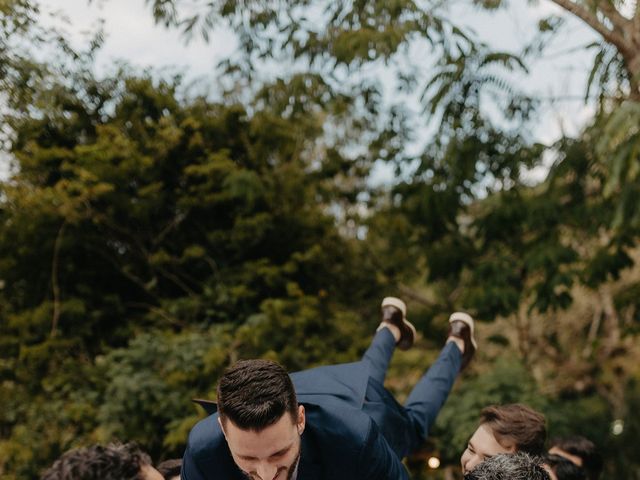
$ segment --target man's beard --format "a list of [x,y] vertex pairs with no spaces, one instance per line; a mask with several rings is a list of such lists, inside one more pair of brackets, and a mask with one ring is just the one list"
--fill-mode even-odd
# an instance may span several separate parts
[[286,480],[291,480],[293,477],[294,472],[295,472],[298,465],[301,453],[301,449],[299,445],[297,456],[296,454],[296,456],[294,461],[287,471],[287,475]]
[[[294,460],[290,466],[286,468],[286,476],[285,480],[292,480],[294,472],[295,472],[301,455],[301,448],[299,444],[298,451]],[[250,480],[273,480],[271,479],[260,479],[260,477],[247,472],[241,472]],[[279,469],[276,476],[277,478],[284,469]]]

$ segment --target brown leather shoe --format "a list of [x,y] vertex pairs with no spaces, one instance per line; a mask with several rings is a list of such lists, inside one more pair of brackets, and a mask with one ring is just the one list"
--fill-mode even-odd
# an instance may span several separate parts
[[396,326],[400,331],[401,336],[397,343],[397,347],[402,350],[408,350],[414,343],[416,335],[415,327],[406,319],[406,306],[403,301],[395,297],[385,297],[382,302],[382,322]]
[[450,323],[448,335],[458,338],[464,341],[464,352],[462,357],[461,372],[468,365],[477,349],[477,344],[474,335],[474,321],[472,317],[466,313],[462,312],[454,312],[450,317],[449,321]]

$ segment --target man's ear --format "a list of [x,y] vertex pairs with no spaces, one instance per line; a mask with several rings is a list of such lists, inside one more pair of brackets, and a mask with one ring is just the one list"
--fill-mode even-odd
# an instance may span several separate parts
[[297,426],[299,435],[302,435],[303,432],[306,424],[305,409],[303,405],[299,405],[298,407],[298,411]]
[[226,438],[227,438],[223,423],[219,415],[217,419],[217,420],[219,424],[223,434],[226,440]]

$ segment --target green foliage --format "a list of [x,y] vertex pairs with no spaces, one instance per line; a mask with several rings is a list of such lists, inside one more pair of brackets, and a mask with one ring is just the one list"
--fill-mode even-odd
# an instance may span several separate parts
[[[445,462],[452,465],[475,427],[480,409],[490,403],[522,401],[547,412],[552,432],[583,432],[608,448],[612,472],[624,478],[637,478],[631,447],[638,428],[632,416],[636,398],[637,277],[605,296],[635,265],[638,228],[638,104],[605,100],[605,91],[624,96],[629,74],[617,50],[602,44],[589,83],[601,92],[601,117],[582,136],[547,147],[530,142],[527,130],[537,104],[508,81],[510,72],[528,72],[521,57],[492,50],[448,20],[441,4],[389,1],[194,2],[190,6],[164,1],[147,1],[159,22],[205,36],[220,18],[238,31],[243,56],[224,63],[220,79],[228,88],[222,102],[184,96],[180,78],[162,80],[124,68],[100,79],[93,74],[92,56],[101,43],[99,32],[85,53],[74,52],[59,38],[63,53],[44,66],[24,45],[40,46],[47,37],[37,24],[37,8],[29,2],[0,2],[0,88],[3,99],[3,146],[17,168],[0,191],[0,477],[36,478],[40,470],[69,447],[110,439],[137,440],[157,459],[181,454],[189,428],[203,415],[190,402],[191,396],[213,397],[215,383],[224,367],[237,358],[261,356],[278,360],[291,370],[356,359],[368,340],[381,294],[402,289],[424,305],[412,318],[425,337],[443,335],[447,312],[464,307],[485,322],[501,316],[518,320],[489,339],[507,352],[489,369],[485,358],[451,396],[432,435]],[[409,156],[406,142],[423,135],[402,103],[388,106],[375,69],[394,66],[400,93],[422,92],[423,113],[440,120],[440,129],[423,152]],[[402,398],[436,353],[422,348],[397,357],[389,379],[391,389]],[[568,344],[556,319],[583,288],[589,296],[602,295],[603,306],[586,326],[572,319]],[[376,192],[367,183],[367,176],[378,159],[395,167],[399,181]],[[414,41],[440,56],[426,74],[415,59],[402,63]],[[533,187],[526,174],[554,157],[547,180]],[[622,415],[628,428],[620,439],[611,438],[608,427],[613,415]],[[268,61],[279,62],[278,77],[265,80],[255,73]],[[543,35],[553,35],[563,24],[553,17],[539,24]],[[499,106],[505,117],[499,124],[486,115],[487,100]],[[493,10],[505,2],[474,1]]]
[[605,196],[617,199],[615,215],[611,226],[620,231],[630,230],[637,233],[640,224],[640,209],[638,209],[640,186],[640,124],[640,106],[638,102],[627,101],[623,103],[609,115],[603,117],[598,125],[594,127],[594,136],[598,135],[595,145],[597,155],[609,172],[604,191]]
[[[179,79],[162,81],[123,70],[98,81],[81,66],[70,76],[51,68],[34,88],[35,107],[27,111],[15,103],[5,120],[12,133],[11,152],[20,168],[2,187],[0,250],[1,378],[0,473],[30,479],[66,449],[86,443],[113,439],[136,440],[156,458],[180,455],[198,412],[189,400],[195,396],[211,397],[220,371],[237,357],[274,356],[293,369],[328,361],[351,360],[363,346],[352,338],[363,333],[358,318],[369,309],[369,298],[380,298],[380,285],[372,267],[355,241],[339,234],[333,218],[326,213],[334,202],[348,203],[353,187],[342,185],[341,176],[350,171],[351,158],[342,152],[348,137],[335,136],[332,143],[331,168],[325,171],[318,153],[327,118],[318,101],[312,109],[304,95],[325,95],[321,83],[308,78],[277,82],[256,97],[250,108],[231,102],[214,104],[203,98],[181,99]],[[335,115],[349,116],[349,106],[343,103]],[[300,99],[290,110],[290,92]],[[364,122],[352,134],[368,128]]]
[[629,459],[633,459],[637,454],[633,445],[634,441],[640,433],[640,423],[636,414],[637,410],[640,405],[640,389],[637,377],[629,386],[626,393],[626,398],[628,399],[627,408],[624,416],[615,420],[622,420],[623,430],[621,434],[604,436],[600,437],[608,439],[599,444],[605,445],[604,458],[607,460],[605,464],[605,474],[608,474],[612,477],[624,475],[627,478],[636,480],[640,479],[640,468],[637,462],[630,462]]
[[[639,406],[638,383],[636,378],[629,384],[625,395],[627,403],[625,413],[620,417],[616,417],[602,398],[596,395],[588,395],[581,398],[559,398],[552,402],[546,412],[550,427],[549,432],[550,437],[579,434],[591,439],[598,445],[600,453],[604,460],[604,478],[614,478],[621,477],[633,479],[638,479],[640,474],[637,463],[631,460],[635,457],[634,440],[638,434],[639,423],[634,413]],[[615,435],[612,430],[614,420],[622,423],[622,431]]]
[[[484,102],[498,103],[498,109],[510,121],[517,117],[526,117],[531,113],[533,101],[509,82],[508,71],[528,71],[519,57],[513,53],[491,50],[468,30],[452,20],[444,3],[435,1],[419,2],[408,0],[381,1],[375,0],[341,1],[317,0],[290,0],[274,3],[255,1],[193,2],[188,6],[172,0],[149,0],[148,4],[157,23],[182,30],[188,39],[197,31],[207,38],[219,21],[234,31],[239,44],[238,52],[219,64],[224,72],[233,78],[229,90],[237,91],[238,82],[251,89],[260,84],[260,71],[274,61],[288,76],[295,76],[301,69],[322,77],[335,93],[366,100],[370,90],[372,72],[384,68],[395,81],[393,85],[401,97],[410,96],[409,102],[416,101],[418,91],[424,111],[433,113],[442,106],[445,120],[461,112],[448,111],[452,105],[463,105],[462,98],[474,104],[482,97]],[[386,115],[392,118],[398,110],[396,102],[382,107]],[[418,50],[427,58],[434,58],[436,62],[416,62],[413,50]],[[484,8],[498,8],[502,2],[482,2]],[[436,123],[439,115],[429,120]]]
[[45,343],[29,347],[21,346],[19,358],[12,358],[3,352],[3,364],[12,370],[4,370],[0,396],[3,405],[1,421],[3,434],[0,440],[0,452],[2,460],[0,470],[6,479],[36,478],[40,469],[72,447],[82,445],[90,438],[95,425],[96,408],[101,400],[100,391],[94,387],[101,382],[90,363],[78,360],[79,342],[71,340],[52,340]]
[[403,45],[409,36],[418,35],[431,39],[444,34],[444,20],[438,14],[435,4],[428,8],[423,8],[411,0],[396,0],[392,2],[384,2],[377,0],[360,0],[355,2],[303,1],[294,0],[273,4],[256,1],[238,2],[231,0],[215,3],[196,2],[189,8],[180,6],[174,1],[154,0],[149,3],[156,22],[181,29],[189,37],[196,32],[202,34],[206,39],[216,21],[223,21],[238,32],[242,50],[255,58],[277,56],[279,51],[286,51],[295,57],[308,56],[313,60],[317,58],[331,59],[335,62],[349,64],[389,57]]
[[601,106],[606,104],[606,94],[612,90],[615,94],[620,95],[626,86],[628,79],[628,72],[625,67],[624,62],[618,50],[613,46],[606,42],[590,44],[591,48],[597,49],[594,59],[594,62],[588,77],[585,95],[585,100],[589,98],[591,92],[595,89],[598,93]]
[[[475,428],[480,409],[489,403],[519,401],[536,406],[547,414],[552,432],[585,434],[601,445],[610,445],[609,427],[612,417],[634,399],[625,389],[637,371],[637,350],[628,346],[637,341],[637,271],[637,237],[635,190],[636,124],[632,102],[621,115],[603,116],[577,140],[564,139],[549,147],[527,143],[526,137],[496,128],[480,114],[477,96],[464,103],[452,96],[450,121],[444,122],[441,134],[420,159],[414,174],[394,187],[380,212],[372,219],[370,233],[377,258],[398,258],[400,265],[412,263],[420,268],[400,269],[387,259],[385,272],[402,284],[418,285],[420,300],[428,304],[433,315],[462,308],[472,312],[477,319],[490,321],[504,316],[512,320],[505,331],[490,338],[523,362],[523,367],[511,362],[496,366],[495,377],[479,366],[477,380],[466,380],[451,396],[439,418],[433,448],[444,457],[445,465],[457,465],[460,451]],[[555,158],[545,182],[532,186],[521,174],[541,162],[544,154]],[[587,325],[561,311],[583,312],[589,296],[602,300]],[[608,466],[613,476],[633,476],[636,468],[629,456],[623,467],[622,454],[616,452],[617,464]],[[384,229],[384,220],[392,219],[397,231]],[[613,288],[616,308],[609,307],[608,292]],[[556,323],[559,315],[567,315],[567,323]]]
[[231,328],[214,326],[204,331],[185,331],[179,334],[157,332],[138,335],[124,348],[115,349],[97,360],[97,368],[105,384],[103,401],[99,404],[98,415],[101,436],[107,441],[111,438],[120,438],[144,444],[152,452],[164,452],[169,457],[181,456],[185,436],[177,441],[174,429],[184,433],[184,429],[175,428],[178,421],[193,425],[199,418],[190,400],[201,392],[208,392],[210,397],[213,381],[224,369],[233,336]]
[[[290,299],[266,300],[261,307],[261,312],[248,318],[246,323],[238,330],[237,338],[240,355],[246,352],[258,353],[261,357],[273,359],[286,366],[291,371],[301,370],[312,365],[317,365],[348,362],[358,358],[357,352],[364,349],[371,334],[371,324],[360,325],[357,315],[346,310],[340,311],[331,308],[331,300],[326,298],[324,293],[320,298],[303,295],[301,287],[295,284],[288,285]],[[362,338],[361,343],[356,340]]]
[[591,439],[604,450],[608,450],[607,445],[610,441],[611,432],[609,426],[612,420],[611,412],[605,401],[597,395],[586,395],[582,397],[560,397],[552,400],[545,412],[548,420],[548,438],[567,436],[579,434]]

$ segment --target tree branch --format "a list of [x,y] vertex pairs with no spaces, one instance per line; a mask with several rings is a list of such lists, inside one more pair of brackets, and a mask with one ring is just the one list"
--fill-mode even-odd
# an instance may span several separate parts
[[600,304],[598,304],[593,314],[587,338],[587,342],[583,350],[582,355],[583,359],[588,359],[593,352],[593,347],[597,339],[597,334],[600,328],[601,321],[603,313],[602,308]]
[[178,226],[186,219],[188,215],[188,211],[185,213],[178,213],[175,217],[171,219],[168,223],[162,230],[152,241],[154,245],[159,245],[170,232]]
[[129,280],[152,298],[159,303],[160,301],[159,297],[152,292],[147,285],[147,283],[127,270],[124,266],[119,264],[116,259],[111,256],[108,252],[104,252],[103,250],[88,243],[83,246],[84,248],[99,255],[113,267],[115,271],[119,273]]
[[609,4],[607,0],[602,1],[598,2],[597,7],[611,22],[613,24],[614,28],[622,32],[626,31],[631,23],[631,21],[626,18],[611,4]]
[[373,252],[371,246],[366,249],[369,257],[376,268],[381,272],[390,283],[395,283],[397,286],[401,294],[425,306],[430,307],[434,306],[434,302],[419,292],[403,283],[393,276],[390,279],[389,276],[385,271],[384,267],[374,252]]
[[398,281],[398,287],[401,293],[405,296],[425,306],[430,307],[434,306],[434,302],[429,299],[417,291],[406,285]]
[[157,265],[154,268],[162,275],[167,279],[172,282],[186,293],[191,297],[196,297],[197,293],[192,289],[184,282],[179,278],[179,276],[172,273],[167,269],[161,266]]
[[52,264],[52,275],[51,279],[53,298],[53,309],[52,322],[50,336],[52,339],[56,334],[61,310],[60,293],[58,278],[59,256],[63,235],[67,224],[67,220],[64,220],[59,230],[55,240]]
[[636,4],[634,13],[633,18],[634,38],[636,42],[636,43],[640,43],[640,0],[636,0]]
[[144,310],[147,310],[159,316],[168,321],[169,324],[175,327],[185,327],[185,322],[180,320],[165,310],[159,307],[154,305],[141,302],[127,302],[124,306],[130,306],[136,308],[140,308]]
[[627,43],[622,36],[606,27],[597,17],[596,15],[583,6],[576,3],[570,0],[551,0],[551,1],[570,13],[578,17],[599,33],[605,40],[618,48],[621,53],[628,52],[628,47]]

